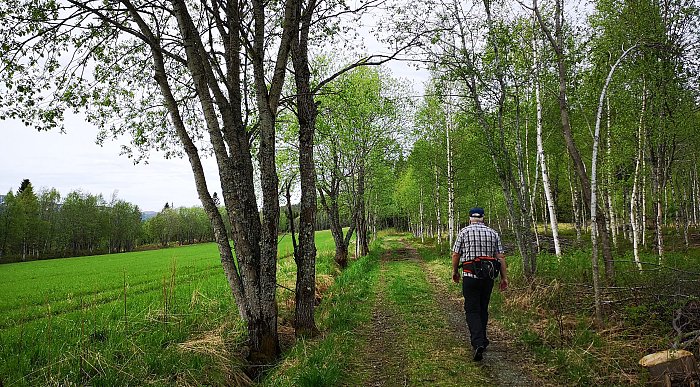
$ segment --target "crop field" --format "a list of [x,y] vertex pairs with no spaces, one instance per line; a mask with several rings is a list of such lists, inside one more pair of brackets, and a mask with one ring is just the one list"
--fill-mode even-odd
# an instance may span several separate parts
[[[90,384],[94,385],[153,384],[235,384],[236,356],[230,356],[230,351],[237,350],[245,332],[221,266],[216,245],[212,243],[169,248],[158,250],[0,265],[0,385]],[[333,263],[334,245],[330,232],[317,232],[318,263],[317,270],[319,281],[328,281],[337,269]],[[291,256],[291,239],[284,235],[279,244],[278,283],[288,288],[294,288],[296,266]],[[292,298],[290,292],[282,287],[277,292],[281,303]]]

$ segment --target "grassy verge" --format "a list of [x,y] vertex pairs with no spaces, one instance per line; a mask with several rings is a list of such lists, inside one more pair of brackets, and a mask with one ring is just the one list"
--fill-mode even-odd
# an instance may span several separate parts
[[323,336],[316,339],[298,341],[276,368],[269,373],[261,385],[266,386],[321,386],[345,384],[356,385],[358,381],[352,379],[350,365],[356,362],[357,357],[361,355],[357,350],[357,345],[360,340],[359,328],[371,319],[371,310],[376,296],[375,292],[379,269],[379,257],[383,251],[378,243],[373,245],[371,254],[353,262],[335,280],[333,284],[326,292],[317,312],[317,321]]

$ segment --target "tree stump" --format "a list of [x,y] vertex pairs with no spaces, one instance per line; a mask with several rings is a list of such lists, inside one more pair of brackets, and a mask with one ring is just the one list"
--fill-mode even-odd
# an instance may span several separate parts
[[684,350],[667,350],[645,356],[638,362],[642,367],[647,368],[650,374],[649,384],[653,386],[664,387],[679,386],[700,387],[700,379],[698,375],[698,370],[696,362],[692,353]]

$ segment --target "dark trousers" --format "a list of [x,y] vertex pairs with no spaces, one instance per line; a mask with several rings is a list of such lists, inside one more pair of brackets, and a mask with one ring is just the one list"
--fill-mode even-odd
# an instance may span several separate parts
[[488,322],[488,307],[494,283],[493,279],[479,279],[468,277],[463,277],[462,285],[463,283],[464,308],[466,315],[466,320],[469,328],[471,344],[473,348],[488,346],[489,342],[486,331]]

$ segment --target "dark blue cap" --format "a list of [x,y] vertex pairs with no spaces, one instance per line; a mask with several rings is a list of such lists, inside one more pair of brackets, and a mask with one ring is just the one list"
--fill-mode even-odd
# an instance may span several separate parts
[[470,208],[469,215],[470,213],[470,217],[479,218],[483,218],[484,214],[484,212],[483,208],[476,207],[471,209]]

